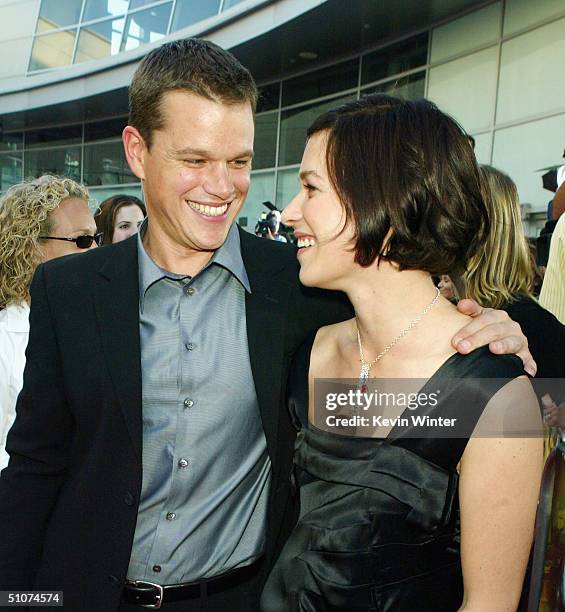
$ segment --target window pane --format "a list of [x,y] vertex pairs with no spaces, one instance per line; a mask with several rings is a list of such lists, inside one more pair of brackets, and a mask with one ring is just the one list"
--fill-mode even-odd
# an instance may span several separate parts
[[244,0],[224,0],[224,3],[222,9],[224,11],[242,2]]
[[16,184],[22,181],[22,152],[17,153],[4,153],[0,154],[0,191],[4,191]]
[[[35,29],[37,21],[37,12],[38,4],[37,0],[19,0],[15,2],[12,0],[5,0],[0,3],[0,22],[2,30],[1,40],[12,40],[25,38],[31,36]],[[0,57],[13,59],[13,56],[0,54]]]
[[533,2],[530,0],[506,0],[505,4],[504,21],[504,36],[518,31],[531,25],[536,24],[553,16],[560,14],[563,10],[563,0],[544,0],[540,2]]
[[23,133],[6,133],[0,132],[0,152],[12,151],[23,148]]
[[103,185],[129,183],[133,183],[138,181],[129,168],[124,153],[122,141],[116,141],[107,143],[87,145],[85,147],[84,172],[84,183],[88,185]]
[[40,147],[45,148],[52,145],[81,143],[82,134],[82,125],[73,125],[73,126],[46,128],[38,130],[30,131],[26,133],[26,149]]
[[560,111],[563,107],[563,102],[565,95],[565,28],[565,19],[561,19],[503,42],[500,64],[500,74],[497,105],[497,123],[514,121],[537,115]]
[[533,211],[546,212],[547,204],[553,194],[543,187],[540,169],[562,164],[563,143],[565,131],[565,113],[550,117],[495,131],[494,139],[492,165],[508,174],[515,182],[518,188],[521,203],[531,203]]
[[10,61],[0,61],[0,79],[23,76],[25,76],[27,71],[27,65],[33,41],[33,37],[19,38],[21,39],[0,41],[0,58],[10,58]]
[[260,217],[261,213],[268,213],[268,209],[261,203],[265,201],[273,202],[275,179],[275,172],[267,172],[258,174],[252,173],[251,180],[250,189],[245,203],[239,215],[247,218],[247,225],[244,226],[247,231],[253,233],[256,224]]
[[259,88],[259,96],[257,104],[257,112],[261,112],[276,109],[279,107],[279,102],[280,82],[264,86]]
[[[141,8],[149,5],[154,4],[160,0],[131,0],[130,8],[130,12],[132,10]],[[181,2],[186,2],[186,0],[178,0]]]
[[91,197],[90,204],[93,214],[100,204],[109,197],[119,195],[131,195],[143,200],[141,185],[137,186],[128,185],[123,187],[119,186],[115,186],[110,188],[100,187],[100,188],[89,186],[89,192]]
[[479,131],[490,127],[493,121],[498,71],[498,46],[492,47],[432,68],[429,73],[428,97],[436,103],[441,110],[453,116],[468,132]]
[[282,106],[285,106],[317,98],[344,90],[350,89],[357,86],[358,78],[358,59],[355,59],[314,72],[283,82]]
[[107,57],[119,53],[125,18],[118,18],[120,19],[109,20],[81,27],[75,59],[75,63]]
[[198,0],[197,2],[193,1],[177,2],[172,23],[171,31],[177,31],[189,25],[196,23],[209,17],[218,14],[220,4],[220,0]]
[[276,150],[276,144],[278,117],[278,111],[264,115],[259,115],[256,117],[254,150],[253,169],[259,169],[266,168],[275,166]]
[[76,35],[76,29],[74,29],[53,34],[36,37],[34,43],[30,63],[29,70],[32,71],[65,66],[71,63],[72,54]]
[[444,59],[485,45],[498,39],[500,32],[500,22],[502,14],[501,3],[499,2],[471,13],[437,28],[433,29],[430,61],[434,63]]
[[474,151],[478,162],[482,164],[491,164],[491,158],[492,133],[485,133],[487,134],[473,135],[475,142],[475,147]]
[[128,0],[86,0],[85,8],[82,20],[83,22],[98,18],[121,15],[125,14],[128,8]]
[[81,147],[69,147],[67,148],[50,149],[38,151],[26,151],[25,158],[24,174],[26,178],[37,178],[44,174],[51,174],[69,177],[80,182],[81,174],[80,162],[81,160]]
[[362,57],[362,68],[361,83],[367,83],[379,80],[418,67],[427,63],[428,43],[428,34],[424,33],[416,37],[406,40],[400,42],[387,48],[381,49]]
[[279,210],[283,210],[290,202],[299,191],[299,182],[298,178],[299,172],[299,167],[282,170],[278,172],[276,196],[276,205]]
[[127,21],[125,38],[122,44],[122,50],[128,50],[137,48],[142,44],[155,42],[160,39],[166,34],[171,7],[172,2],[167,4],[135,13],[129,16]]
[[330,110],[348,101],[355,100],[355,95],[337,98],[317,104],[305,106],[283,112],[281,122],[279,156],[279,165],[282,166],[300,163],[305,144],[307,129],[318,116],[325,111]]
[[79,20],[82,0],[42,0],[36,31],[44,31],[52,29],[56,29],[72,25],[77,24]]
[[127,123],[128,117],[120,117],[118,118],[107,119],[99,122],[85,123],[84,130],[84,136],[85,142],[108,139],[109,138],[117,138],[121,137],[122,132]]
[[422,72],[402,78],[403,79],[389,81],[378,86],[368,87],[362,91],[362,95],[379,92],[388,94],[408,100],[413,100],[423,97],[425,93],[425,71]]

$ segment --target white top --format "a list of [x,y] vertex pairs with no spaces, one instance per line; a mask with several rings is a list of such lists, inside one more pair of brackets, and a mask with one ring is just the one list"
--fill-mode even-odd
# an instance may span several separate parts
[[29,332],[29,305],[25,302],[18,305],[11,305],[0,311],[0,470],[7,466],[9,457],[5,450],[7,434],[15,418],[15,406],[18,395],[23,385],[23,374],[25,363],[25,350],[28,342]]
[[553,313],[561,323],[565,324],[565,212],[561,216],[554,229],[551,239],[549,257],[547,266],[539,299],[540,304],[546,309]]

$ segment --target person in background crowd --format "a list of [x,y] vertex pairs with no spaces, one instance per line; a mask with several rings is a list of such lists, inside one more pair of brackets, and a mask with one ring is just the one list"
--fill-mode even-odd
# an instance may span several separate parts
[[[553,313],[561,323],[565,324],[565,214],[562,214],[556,225],[552,235],[548,262],[539,298],[541,305],[549,311]],[[565,194],[565,183],[561,188]]]
[[484,247],[470,260],[463,278],[465,295],[491,307],[505,309],[512,318],[519,322],[528,340],[529,346],[538,364],[537,378],[556,378],[565,377],[565,327],[556,317],[533,298],[534,271],[529,247],[522,225],[517,187],[510,177],[499,170],[484,164],[481,169],[487,192],[486,202],[488,207],[491,226]]
[[279,233],[280,226],[281,220],[281,213],[277,210],[273,210],[268,214],[267,219],[273,219],[274,223],[274,230],[272,231],[269,230],[269,238],[276,241],[286,243],[287,239]]
[[102,245],[107,245],[119,242],[137,233],[140,226],[147,214],[145,205],[141,200],[134,196],[128,195],[117,195],[108,198],[101,203],[95,214],[95,218],[98,231],[102,234]]
[[537,261],[537,256],[536,243],[528,240],[528,244],[530,256],[530,262],[533,274],[532,286],[531,290],[534,297],[538,298],[540,293],[543,281],[543,274],[545,270],[543,270],[538,266]]
[[[235,222],[249,190],[257,90],[251,75],[231,54],[205,39],[182,39],[152,49],[136,69],[129,91],[130,117],[122,136],[129,167],[141,179],[148,215],[135,240],[125,240],[83,256],[38,266],[31,288],[30,336],[24,386],[18,400],[18,414],[6,442],[11,461],[0,477],[0,524],[8,526],[0,540],[0,590],[64,590],[65,609],[114,611],[159,608],[165,611],[251,612],[257,609],[260,585],[295,517],[289,476],[295,436],[284,401],[291,356],[314,329],[350,316],[350,306],[339,293],[304,290],[298,282],[295,249],[239,230]],[[454,349],[465,353],[489,343],[497,353],[520,351],[530,372],[536,370],[518,326],[504,314],[469,303],[460,309],[476,317],[452,338]]]
[[562,216],[565,211],[565,165],[560,167],[557,171],[556,182],[557,180],[557,190],[552,201],[552,218],[557,221]]
[[8,464],[8,456],[5,450],[6,435],[15,417],[15,403],[22,386],[29,327],[30,286],[35,269],[39,263],[73,253],[81,253],[96,246],[96,226],[88,205],[89,195],[87,189],[71,180],[47,175],[31,181],[18,184],[10,188],[0,201],[0,471]]
[[543,278],[548,263],[550,246],[555,226],[565,210],[565,166],[562,166],[557,172],[557,190],[553,198],[548,205],[548,218],[536,241],[536,262],[539,267]]
[[437,286],[439,289],[442,296],[455,304],[459,300],[459,296],[456,288],[450,276],[446,274],[442,274],[438,283]]

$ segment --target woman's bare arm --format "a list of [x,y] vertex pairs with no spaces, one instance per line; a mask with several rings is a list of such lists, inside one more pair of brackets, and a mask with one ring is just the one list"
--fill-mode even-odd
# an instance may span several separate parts
[[[518,604],[532,541],[543,459],[543,445],[541,435],[530,437],[474,437],[469,441],[460,465],[461,551],[465,593],[461,610],[467,612],[514,612]],[[541,429],[540,410],[531,385],[523,379],[517,379],[504,386],[489,402],[478,426],[481,431],[481,421],[488,424],[479,435],[488,435],[493,423],[520,423],[517,431],[523,430],[525,424],[530,430]]]

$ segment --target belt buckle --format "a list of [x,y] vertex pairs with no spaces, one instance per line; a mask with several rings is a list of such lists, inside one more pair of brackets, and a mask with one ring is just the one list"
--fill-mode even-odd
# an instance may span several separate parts
[[145,581],[132,581],[134,585],[140,587],[149,586],[155,588],[157,591],[156,595],[157,601],[155,604],[137,604],[141,607],[153,609],[160,609],[162,605],[163,601],[164,590],[163,586],[158,584]]

